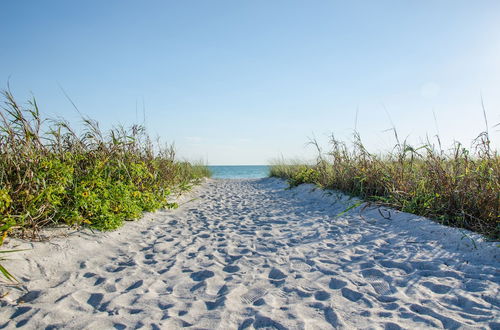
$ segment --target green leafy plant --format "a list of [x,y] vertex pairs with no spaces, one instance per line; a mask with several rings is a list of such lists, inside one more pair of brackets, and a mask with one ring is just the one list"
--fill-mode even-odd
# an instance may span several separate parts
[[135,125],[129,128],[117,127],[105,132],[100,129],[98,122],[88,118],[83,118],[83,128],[79,134],[65,120],[50,120],[42,118],[34,98],[25,105],[18,104],[10,91],[4,91],[0,117],[0,243],[9,235],[34,235],[43,227],[53,225],[85,226],[101,230],[112,230],[120,227],[124,221],[136,219],[145,211],[152,211],[162,208],[175,208],[177,204],[167,201],[171,191],[186,191],[202,178],[210,175],[207,166],[176,161],[173,146],[153,145],[143,126]]
[[314,183],[318,181],[319,177],[319,173],[316,169],[311,167],[304,166],[299,168],[288,178],[288,182],[291,187],[294,187],[299,185],[303,183]]

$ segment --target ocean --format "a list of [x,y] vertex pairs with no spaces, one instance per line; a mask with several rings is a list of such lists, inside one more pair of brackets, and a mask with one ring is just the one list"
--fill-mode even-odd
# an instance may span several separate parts
[[270,167],[266,165],[238,165],[230,166],[227,165],[223,166],[207,166],[212,173],[212,178],[236,179],[249,178],[263,178],[268,176]]

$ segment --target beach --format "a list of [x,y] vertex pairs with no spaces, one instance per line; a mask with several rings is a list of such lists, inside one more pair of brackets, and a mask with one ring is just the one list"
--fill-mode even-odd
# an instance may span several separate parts
[[121,229],[111,232],[74,231],[46,242],[29,242],[13,239],[7,242],[6,248],[29,249],[8,255],[10,260],[3,263],[20,281],[20,287],[6,286],[0,301],[0,328],[95,329],[173,329],[187,327],[194,329],[352,329],[356,328],[385,329],[455,328],[500,329],[500,259],[498,242],[489,242],[479,235],[461,229],[446,227],[419,216],[366,204],[342,194],[304,185],[289,190],[285,181],[274,178],[258,179],[209,179],[179,199],[180,208],[147,214],[140,221],[128,222]]

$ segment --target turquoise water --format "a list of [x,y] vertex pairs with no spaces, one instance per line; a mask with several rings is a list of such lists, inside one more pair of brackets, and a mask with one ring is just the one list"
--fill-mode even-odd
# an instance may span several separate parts
[[269,166],[263,165],[239,165],[235,166],[208,166],[212,174],[212,178],[236,179],[241,178],[263,178],[269,176]]

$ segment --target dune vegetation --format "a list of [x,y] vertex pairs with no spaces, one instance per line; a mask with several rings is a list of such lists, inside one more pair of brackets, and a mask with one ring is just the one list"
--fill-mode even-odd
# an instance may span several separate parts
[[161,146],[153,143],[142,125],[135,125],[129,128],[117,127],[103,133],[96,121],[83,117],[83,127],[78,134],[66,120],[43,119],[34,98],[25,105],[18,104],[10,91],[3,91],[0,115],[0,244],[10,234],[35,237],[40,229],[47,226],[62,225],[78,227],[86,226],[100,230],[112,230],[121,226],[125,220],[137,219],[145,211],[152,211],[162,208],[176,208],[176,204],[166,200],[171,193],[189,189],[197,180],[210,175],[207,166],[175,160],[174,148],[169,145]]
[[472,230],[494,239],[500,239],[500,157],[497,151],[491,148],[488,132],[481,133],[473,142],[471,148],[466,148],[458,142],[447,151],[442,148],[438,137],[436,145],[429,142],[418,147],[410,145],[405,141],[400,142],[394,129],[397,142],[392,151],[384,154],[375,154],[367,151],[359,135],[355,132],[353,142],[349,144],[332,136],[328,152],[322,152],[317,143],[313,141],[318,150],[317,162],[313,165],[290,163],[283,160],[275,162],[271,169],[271,176],[287,179],[291,187],[304,183],[312,183],[324,188],[338,190],[353,196],[360,197],[366,201],[388,206],[407,212],[428,217],[446,225]]

